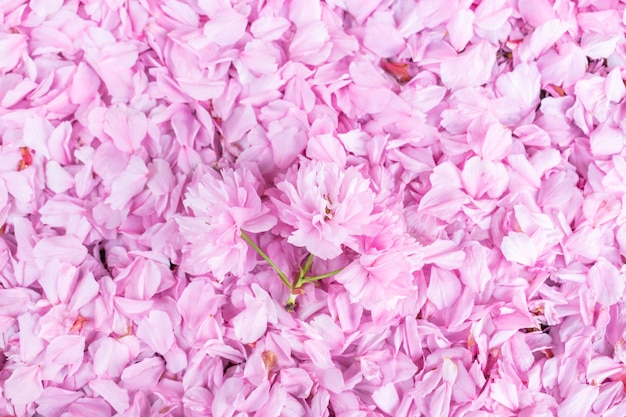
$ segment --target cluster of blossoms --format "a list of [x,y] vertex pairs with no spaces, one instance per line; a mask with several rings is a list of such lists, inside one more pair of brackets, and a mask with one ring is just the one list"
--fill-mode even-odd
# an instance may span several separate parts
[[419,416],[621,417],[626,415],[626,100],[626,5],[620,0],[265,0],[2,0],[0,14],[0,414],[10,416],[330,417]]

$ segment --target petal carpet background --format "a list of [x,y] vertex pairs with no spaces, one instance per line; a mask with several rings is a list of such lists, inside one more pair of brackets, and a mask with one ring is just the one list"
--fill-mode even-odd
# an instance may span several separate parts
[[619,417],[626,415],[626,214],[626,39],[626,5],[616,0],[2,0],[0,14],[0,415],[56,417],[428,416]]

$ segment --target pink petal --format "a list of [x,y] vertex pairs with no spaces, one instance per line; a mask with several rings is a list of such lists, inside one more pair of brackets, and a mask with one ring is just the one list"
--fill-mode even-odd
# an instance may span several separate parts
[[314,21],[297,28],[294,36],[289,46],[289,53],[292,60],[306,64],[313,65],[319,65],[327,58],[330,53],[330,47],[328,30],[322,21]]
[[146,117],[144,113],[121,105],[116,105],[107,109],[104,119],[103,130],[112,140],[116,148],[123,152],[131,153],[139,148],[147,133],[148,126]]
[[581,49],[585,55],[592,59],[600,59],[607,58],[614,53],[617,44],[620,39],[619,35],[608,35],[596,33],[584,33],[581,42]]
[[603,156],[616,154],[620,153],[626,141],[626,134],[620,129],[611,127],[607,124],[601,124],[590,134],[590,145],[591,153],[595,156]]
[[491,386],[491,398],[498,402],[510,410],[514,410],[518,409],[519,405],[519,399],[518,388],[511,382],[507,381],[503,379],[497,379]]
[[521,106],[522,115],[524,115],[537,107],[539,103],[540,81],[541,76],[536,64],[530,64],[522,63],[514,68],[514,70],[503,75],[496,80],[496,85],[498,92],[502,95],[512,99]]
[[83,393],[51,386],[45,388],[37,401],[38,405],[37,408],[37,412],[41,415],[52,417],[59,417],[66,412],[69,405],[84,395]]
[[586,71],[587,63],[586,57],[578,44],[571,42],[567,42],[559,46],[558,54],[555,50],[550,50],[537,60],[543,83],[548,84],[561,85],[564,87],[569,87],[575,84],[578,80],[582,79]]
[[567,24],[558,19],[554,19],[545,22],[536,28],[535,29],[531,36],[527,37],[519,47],[520,57],[524,62],[540,56],[558,40],[567,30]]
[[290,27],[291,23],[285,18],[278,16],[265,15],[253,21],[250,27],[250,30],[253,36],[257,39],[271,41],[279,39],[286,30]]
[[165,369],[164,363],[162,359],[157,357],[149,357],[129,366],[122,372],[120,386],[129,390],[149,390],[157,385]]
[[110,196],[106,198],[105,203],[109,204],[113,210],[124,210],[134,196],[143,190],[148,180],[149,171],[144,162],[140,157],[132,156],[127,167],[113,182]]
[[20,288],[0,288],[0,315],[16,317],[27,311],[29,307],[28,307],[31,297],[27,290]]
[[114,381],[110,380],[99,379],[89,382],[89,386],[93,391],[104,399],[119,413],[124,412],[130,405],[130,398],[127,390],[119,387]]
[[434,264],[444,269],[450,270],[458,268],[461,266],[466,256],[464,252],[460,250],[458,246],[455,242],[447,240],[437,240],[422,249],[423,255],[423,262],[426,264]]
[[439,309],[445,309],[451,307],[461,294],[461,284],[459,280],[453,272],[448,271],[434,267],[431,268],[430,281],[427,292],[428,299]]
[[429,214],[444,220],[448,220],[451,218],[461,210],[461,206],[468,200],[468,196],[458,189],[445,186],[435,186],[428,191],[422,198],[419,204],[418,210],[423,213]]
[[25,366],[15,369],[4,383],[4,395],[16,405],[24,405],[29,404],[37,400],[43,392],[43,387],[41,379],[41,368],[38,364],[31,366]]
[[45,354],[46,361],[60,365],[69,365],[76,368],[82,364],[85,347],[85,339],[83,336],[73,335],[61,335],[52,340],[46,349]]
[[557,414],[558,417],[584,417],[588,416],[593,403],[597,397],[600,389],[596,386],[594,386],[579,384],[575,384],[572,390],[565,400],[559,406]]
[[117,340],[107,337],[91,344],[89,348],[93,356],[93,366],[95,374],[100,377],[108,377],[112,378],[119,377],[125,369],[126,366],[131,359],[128,347]]
[[393,16],[390,12],[379,11],[369,18],[365,26],[365,32],[363,40],[363,44],[378,56],[385,58],[394,57],[406,46],[404,40],[396,28]]
[[86,103],[95,98],[101,83],[101,81],[97,74],[84,62],[80,62],[77,67],[76,72],[72,80],[72,84],[69,93],[70,100],[74,104],[79,104]]
[[608,307],[620,301],[626,289],[626,283],[623,276],[614,265],[604,261],[601,261],[594,264],[590,269],[588,275],[588,282],[591,292],[604,307]]
[[153,310],[150,314],[148,318],[140,321],[136,333],[137,337],[147,343],[153,351],[162,355],[166,354],[174,343],[175,339],[171,320],[168,314],[161,310]]
[[112,412],[111,407],[104,399],[98,398],[81,398],[72,403],[68,408],[69,417],[82,417],[86,416],[97,417],[112,417]]
[[474,20],[474,13],[470,10],[462,9],[457,11],[451,20],[447,23],[446,28],[450,38],[450,42],[457,52],[464,50],[468,42],[470,41],[474,34],[473,26]]
[[378,406],[381,410],[391,415],[393,415],[399,404],[400,400],[398,393],[394,386],[394,384],[388,383],[377,389],[372,395],[372,399]]
[[547,21],[555,18],[555,12],[551,4],[546,0],[521,0],[517,3],[519,12],[524,20],[535,27],[539,26]]
[[20,330],[19,338],[20,342],[20,358],[24,363],[29,363],[37,358],[40,353],[45,349],[46,345],[45,341],[40,336],[40,329],[38,325],[40,317],[32,313],[25,313],[18,317],[18,323]]
[[240,39],[244,36],[246,27],[248,23],[247,18],[233,9],[225,8],[212,15],[210,20],[204,25],[203,32],[205,37],[212,42],[214,42],[221,46],[226,46],[235,44]]
[[591,360],[587,368],[587,378],[590,384],[595,385],[601,384],[604,380],[613,376],[623,371],[623,365],[608,357],[604,356],[600,356]]
[[523,233],[515,232],[511,232],[503,238],[501,249],[503,254],[506,259],[512,262],[516,262],[526,266],[534,266],[537,260],[538,254],[534,243],[530,237]]
[[498,30],[503,25],[504,25],[512,13],[513,9],[509,7],[504,7],[507,3],[503,0],[488,0],[482,2],[476,7],[475,16],[475,24],[476,26],[486,30]]
[[244,343],[253,343],[259,339],[267,330],[268,316],[267,309],[264,303],[258,302],[253,302],[232,319],[235,335]]
[[68,263],[77,266],[81,264],[87,255],[87,249],[76,237],[69,235],[63,236],[56,236],[44,238],[37,243],[33,249],[33,253],[36,263],[41,269],[45,268],[48,263],[54,259]]
[[61,193],[66,191],[74,186],[74,180],[73,176],[64,169],[58,162],[51,160],[46,165],[46,184],[48,188],[52,191],[56,193]]
[[304,370],[300,368],[287,368],[280,371],[281,384],[286,390],[290,394],[298,398],[307,398],[310,394],[313,386],[313,382],[309,374]]
[[[477,87],[487,82],[491,76],[491,72],[495,64],[496,56],[496,50],[491,44],[483,41],[467,48],[456,57],[451,59],[444,60],[441,64],[440,73],[443,84],[452,90],[458,90],[465,87]],[[458,71],[459,68],[464,68],[464,71]]]
[[26,53],[27,43],[26,35],[10,33],[4,33],[0,41],[0,73],[6,73],[14,69],[17,65],[22,55]]

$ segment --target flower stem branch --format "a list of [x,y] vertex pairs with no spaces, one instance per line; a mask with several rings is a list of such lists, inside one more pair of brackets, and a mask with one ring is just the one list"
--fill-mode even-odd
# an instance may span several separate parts
[[305,284],[315,282],[335,275],[342,271],[341,269],[315,276],[307,276],[307,275],[311,269],[314,256],[313,254],[309,253],[304,265],[300,267],[297,280],[295,280],[295,284],[289,280],[286,274],[281,271],[278,267],[260,247],[246,234],[244,230],[240,230],[242,238],[272,267],[282,281],[290,290],[290,294],[285,306],[288,311],[293,311],[296,306],[296,300],[299,295],[304,294],[302,287]]
[[292,285],[287,278],[286,274],[283,273],[278,267],[256,243],[254,243],[248,235],[241,229],[241,236],[264,260],[268,262],[268,263],[275,271],[284,284],[291,290],[294,290]]
[[308,283],[320,280],[329,277],[333,276],[337,274],[343,270],[344,269],[340,269],[320,275],[311,277],[306,277],[301,281],[304,283]]

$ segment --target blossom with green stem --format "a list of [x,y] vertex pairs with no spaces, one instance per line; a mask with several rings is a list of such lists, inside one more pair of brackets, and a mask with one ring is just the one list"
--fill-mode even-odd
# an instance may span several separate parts
[[296,305],[296,298],[304,293],[303,286],[308,283],[312,283],[338,274],[342,269],[335,270],[324,274],[313,276],[307,276],[312,266],[314,255],[310,253],[308,255],[304,265],[299,268],[298,278],[294,282],[290,281],[286,274],[280,270],[280,269],[264,251],[248,236],[244,230],[240,231],[242,239],[260,255],[274,270],[282,281],[290,291],[290,295],[284,307],[289,311],[293,311]]

